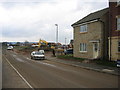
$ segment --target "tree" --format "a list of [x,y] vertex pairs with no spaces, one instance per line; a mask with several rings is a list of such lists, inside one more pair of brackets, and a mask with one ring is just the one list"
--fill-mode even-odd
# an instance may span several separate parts
[[18,42],[17,41],[16,46],[20,46],[20,44],[22,43]]
[[25,46],[29,46],[29,42],[26,40],[24,43]]

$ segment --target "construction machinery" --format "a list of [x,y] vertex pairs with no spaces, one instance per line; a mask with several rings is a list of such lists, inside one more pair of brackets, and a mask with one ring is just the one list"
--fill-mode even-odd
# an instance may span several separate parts
[[40,39],[38,45],[38,46],[40,49],[41,45],[47,46],[48,44],[48,42],[44,40]]

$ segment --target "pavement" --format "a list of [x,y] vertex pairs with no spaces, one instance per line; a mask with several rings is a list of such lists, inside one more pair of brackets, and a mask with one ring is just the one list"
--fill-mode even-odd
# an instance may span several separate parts
[[84,68],[85,69],[92,70],[104,73],[115,75],[119,76],[120,74],[120,68],[115,67],[111,67],[99,65],[90,63],[83,63],[75,61],[71,60],[73,61],[69,60],[66,60],[60,59],[56,57],[50,56],[52,55],[48,55],[46,56],[47,60],[49,60],[61,63],[71,65],[77,67]]

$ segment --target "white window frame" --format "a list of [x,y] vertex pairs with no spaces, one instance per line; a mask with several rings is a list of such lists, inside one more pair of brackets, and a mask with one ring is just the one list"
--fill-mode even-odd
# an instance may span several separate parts
[[120,17],[118,17],[117,20],[117,30],[120,30]]
[[80,52],[87,52],[87,44],[85,43],[80,43],[80,50],[79,48]]
[[118,41],[118,52],[120,52],[119,49],[120,51],[120,41]]
[[83,25],[81,25],[80,28],[80,32],[87,32],[87,24]]

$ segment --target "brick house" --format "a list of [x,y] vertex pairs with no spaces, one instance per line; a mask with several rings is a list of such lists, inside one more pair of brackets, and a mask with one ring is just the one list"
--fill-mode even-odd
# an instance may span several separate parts
[[110,11],[109,18],[110,22],[109,29],[110,29],[109,32],[109,39],[108,37],[109,41],[109,59],[111,60],[115,60],[120,59],[120,0],[117,1],[119,2],[113,2],[110,0],[109,1],[109,7]]
[[82,19],[78,21],[73,24],[72,25],[72,26],[74,30],[74,49],[73,47],[74,51],[74,57],[86,58],[90,59],[103,58],[107,58],[108,56],[108,33],[109,23],[108,25],[109,21],[109,10],[110,9],[106,8],[105,9],[92,13],[88,15]]

